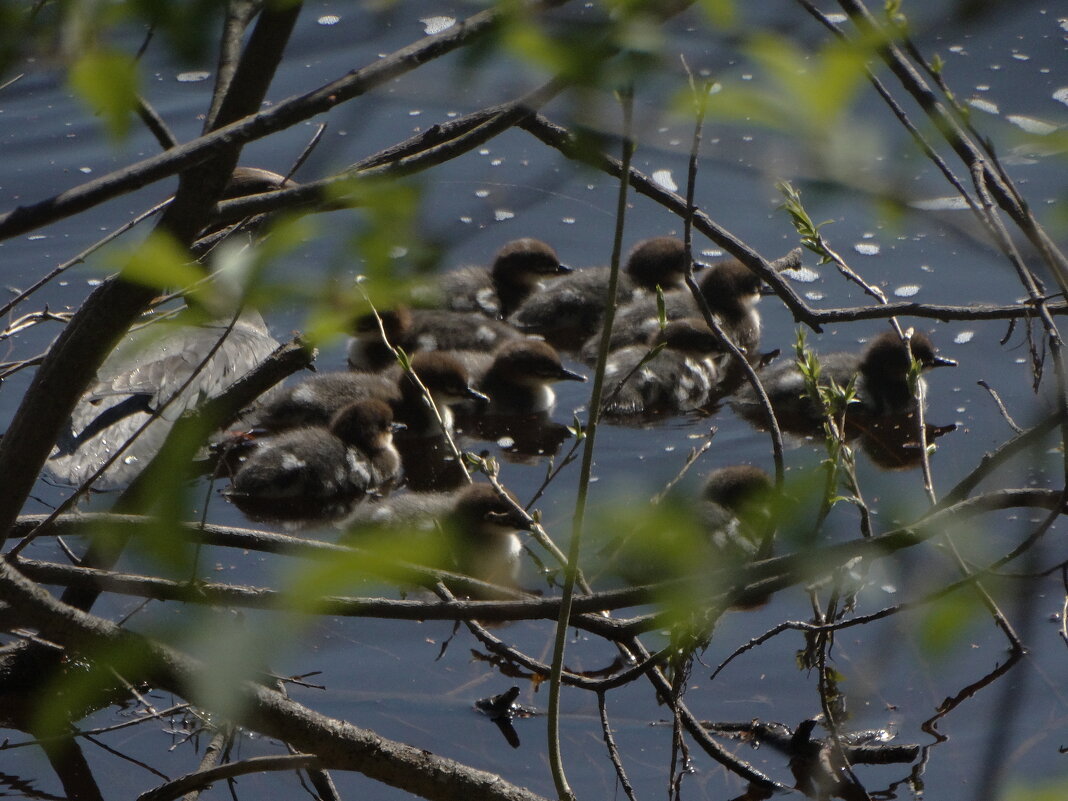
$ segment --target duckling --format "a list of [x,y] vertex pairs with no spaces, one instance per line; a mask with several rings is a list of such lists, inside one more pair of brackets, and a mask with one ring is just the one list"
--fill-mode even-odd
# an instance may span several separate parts
[[[772,557],[775,513],[771,506],[773,483],[769,475],[762,469],[747,465],[735,465],[717,469],[707,477],[697,509],[698,518],[708,537],[718,565],[741,565]],[[731,608],[745,610],[757,609],[765,605],[770,597],[770,593],[754,590],[737,599]]]
[[[395,372],[382,374],[352,372],[321,374],[288,389],[264,408],[260,416],[260,425],[270,430],[280,430],[305,425],[321,425],[342,407],[356,400],[373,397],[389,404],[396,419],[405,424],[412,436],[429,436],[441,431],[436,417],[426,403],[422,390],[409,374],[398,368]],[[440,352],[416,353],[411,362],[412,370],[427,389],[445,426],[452,429],[453,417],[449,407],[465,400],[488,400],[485,396],[470,386],[470,378],[463,364],[448,354]]]
[[[820,384],[827,387],[832,380],[842,387],[855,378],[856,403],[850,404],[848,410],[849,416],[874,418],[905,414],[915,411],[916,403],[908,385],[909,353],[905,344],[895,332],[887,331],[872,339],[861,353],[839,352],[820,356]],[[804,379],[796,362],[775,365],[762,373],[761,380],[780,424],[789,430],[806,432],[822,421],[820,410],[805,393]],[[938,355],[929,338],[924,333],[916,332],[911,336],[911,351],[923,370],[956,365],[956,361]],[[752,387],[747,385],[738,394],[731,404],[742,415],[757,422],[763,422],[763,410]]]
[[[737,346],[751,357],[756,355],[760,343],[761,319],[755,307],[761,296],[762,280],[740,262],[731,260],[714,265],[707,270],[699,282],[700,292],[725,333]],[[642,297],[621,310],[614,320],[610,351],[642,342],[658,328],[658,311],[656,297]],[[670,321],[687,317],[700,317],[702,313],[690,290],[684,287],[664,294],[666,319]],[[597,331],[583,346],[580,353],[581,360],[591,363],[596,360],[601,334]]]
[[[450,567],[473,578],[503,587],[514,588],[518,583],[522,545],[517,533],[528,528],[525,519],[488,484],[469,484],[456,491],[443,493],[410,493],[399,495],[356,509],[348,521],[352,526],[352,541],[356,542],[361,535],[377,529],[405,529],[409,531],[425,530],[437,523],[443,529],[448,547]],[[416,543],[417,550],[433,551],[427,548]]]
[[[557,347],[574,349],[600,326],[608,301],[609,267],[584,269],[554,281],[543,290],[530,296],[509,319],[512,324],[523,333],[541,335]],[[621,307],[641,296],[654,292],[658,285],[666,290],[680,285],[686,275],[687,257],[683,243],[675,237],[657,237],[640,242],[630,251],[620,277],[617,300]]]
[[738,561],[748,561],[759,556],[766,557],[771,553],[760,553],[764,532],[759,530],[767,525],[768,514],[767,503],[773,488],[770,476],[762,469],[748,465],[735,465],[717,469],[707,476],[698,508],[699,517],[712,545],[722,554]]
[[258,313],[246,310],[227,333],[229,322],[218,321],[203,325],[173,324],[168,321],[154,322],[130,334],[103,363],[93,384],[74,408],[69,423],[46,467],[61,482],[78,485],[91,476],[151,418],[151,422],[94,484],[99,489],[120,487],[132,481],[157,454],[177,418],[206,399],[216,397],[266,359],[279,345]]
[[[508,324],[473,312],[398,307],[394,310],[381,312],[382,326],[391,345],[402,349],[410,355],[417,352],[440,350],[492,350],[504,342],[520,338],[521,334]],[[396,357],[382,340],[378,321],[372,313],[358,319],[348,346],[348,362],[351,369],[377,371],[396,365]]]
[[474,385],[491,400],[484,410],[488,414],[517,415],[550,411],[555,402],[555,395],[550,384],[563,380],[585,382],[587,377],[564,367],[556,350],[546,342],[534,339],[521,339],[505,343],[492,354],[473,352],[457,352],[452,354],[464,363],[473,379]]
[[404,426],[394,422],[392,409],[380,400],[366,399],[353,402],[338,411],[327,426],[303,426],[263,439],[234,475],[226,497],[252,515],[283,519],[316,518],[330,514],[325,510],[397,481],[401,471],[401,459],[393,443],[393,433]]
[[515,511],[512,504],[502,498],[492,486],[485,484],[473,484],[462,492],[444,524],[449,534],[458,571],[487,583],[509,588],[518,587],[522,543],[516,532],[528,528],[524,518]]
[[543,279],[572,272],[570,268],[562,264],[553,248],[544,242],[533,238],[521,238],[508,243],[498,251],[491,268],[473,266],[463,267],[442,275],[438,283],[444,307],[454,311],[478,313],[493,319],[507,318],[533,292],[539,288]]
[[[691,592],[708,593],[710,579],[728,585],[733,579],[730,568],[771,555],[772,511],[769,506],[773,486],[769,476],[758,468],[743,465],[722,468],[710,474],[699,498],[675,492],[656,507],[634,508],[623,511],[623,533],[616,536],[603,551],[607,569],[634,585],[671,582],[665,589],[679,602]],[[610,517],[605,530],[621,528],[616,519]]]
[[[611,353],[606,364],[605,375],[609,391],[602,409],[604,416],[618,418],[645,415],[658,412],[677,413],[698,409],[708,403],[720,377],[719,361],[724,353],[722,343],[701,319],[691,318],[671,322],[661,331],[656,331],[647,344],[628,346]],[[641,363],[658,343],[665,346],[645,364]]]

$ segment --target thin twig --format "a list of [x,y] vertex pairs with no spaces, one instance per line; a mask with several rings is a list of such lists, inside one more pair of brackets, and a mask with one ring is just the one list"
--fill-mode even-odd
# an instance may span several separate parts
[[604,386],[604,377],[615,312],[629,176],[629,166],[633,153],[632,128],[633,91],[629,89],[620,96],[623,114],[623,139],[622,176],[619,185],[607,301],[589,408],[575,510],[574,514],[559,615],[555,633],[548,710],[548,742],[550,767],[560,801],[576,801],[564,772],[559,729],[560,705],[560,680],[570,615],[579,569],[580,548],[598,424]]

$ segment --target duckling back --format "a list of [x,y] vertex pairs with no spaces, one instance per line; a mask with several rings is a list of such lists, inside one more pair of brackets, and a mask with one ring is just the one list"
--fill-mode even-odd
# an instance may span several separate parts
[[[557,348],[575,350],[600,327],[609,300],[608,291],[610,271],[607,267],[585,269],[559,279],[524,302],[510,319],[521,332],[541,335]],[[685,274],[685,253],[681,241],[671,237],[660,237],[639,242],[631,251],[619,279],[617,302],[622,307],[643,294],[650,294],[658,285],[666,290],[679,285]]]
[[[720,376],[719,362],[723,353],[721,343],[703,321],[690,318],[669,323],[663,332],[657,332],[647,344],[628,346],[612,353],[606,363],[605,376],[609,392],[602,410],[606,416],[615,418],[642,417],[659,413],[678,413],[698,409],[709,402],[718,384]],[[651,355],[655,346],[662,347],[655,355]]]

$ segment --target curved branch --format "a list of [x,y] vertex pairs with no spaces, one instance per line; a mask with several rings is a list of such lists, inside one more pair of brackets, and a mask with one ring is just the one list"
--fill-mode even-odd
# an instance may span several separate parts
[[[34,204],[19,207],[0,216],[0,240],[19,235],[72,215],[110,199],[135,190],[209,160],[222,148],[237,147],[290,127],[365,93],[429,61],[470,43],[491,31],[499,16],[495,10],[487,10],[474,15],[441,33],[425,37],[365,67],[307,93],[281,101],[271,108],[219,128],[211,133],[159,155],[144,160]],[[562,4],[565,0],[543,0],[538,6],[550,7]]]
[[215,782],[240,776],[269,771],[287,771],[320,767],[320,760],[313,754],[287,754],[255,757],[220,765],[181,776],[140,795],[136,801],[170,801],[188,792],[202,789]]
[[[453,801],[457,798],[476,798],[488,801],[545,801],[543,797],[508,782],[496,774],[478,770],[415,747],[380,737],[372,732],[313,711],[290,700],[277,691],[249,682],[239,682],[230,687],[238,724],[291,744],[304,752],[318,754],[322,768],[356,770],[373,779],[434,801]],[[150,680],[153,685],[198,702],[207,667],[178,650],[122,629],[110,622],[61,603],[0,559],[0,600],[9,603],[26,621],[50,639],[74,650],[88,648],[96,653],[139,653],[143,667],[133,676],[127,664],[122,669],[129,680]]]

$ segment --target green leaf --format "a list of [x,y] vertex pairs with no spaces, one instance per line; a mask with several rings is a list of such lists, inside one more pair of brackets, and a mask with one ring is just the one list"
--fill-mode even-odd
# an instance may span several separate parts
[[285,608],[303,613],[321,613],[335,596],[366,595],[370,583],[379,585],[383,579],[389,583],[412,584],[417,580],[409,567],[417,565],[440,569],[453,569],[447,544],[437,528],[413,529],[368,524],[348,531],[344,536],[344,542],[354,548],[348,552],[332,552],[329,557],[303,564],[285,574],[282,592]]
[[1068,779],[1062,778],[1060,779],[1049,779],[1043,780],[1038,784],[1024,784],[1014,783],[1004,795],[1004,801],[1062,801],[1068,797]]
[[120,260],[120,275],[125,280],[160,290],[171,289],[189,289],[206,277],[207,273],[203,266],[193,261],[189,255],[171,236],[157,230]]
[[40,694],[30,705],[34,719],[33,730],[44,737],[68,734],[72,720],[79,720],[93,711],[127,698],[130,694],[122,681],[139,684],[149,661],[149,652],[133,644],[112,643],[101,646],[87,653],[67,659],[57,671],[55,677],[39,690]]
[[933,603],[926,609],[918,629],[920,643],[925,652],[936,657],[952,652],[964,642],[978,613],[977,605],[960,592],[956,592]]
[[700,6],[713,25],[725,29],[732,29],[737,21],[737,12],[733,0],[700,0]]
[[90,108],[93,112],[101,117],[110,136],[117,141],[125,138],[129,130],[132,114],[138,106],[138,72],[135,60],[127,54],[112,50],[97,49],[89,51],[79,57],[70,69],[69,80],[72,89]]

